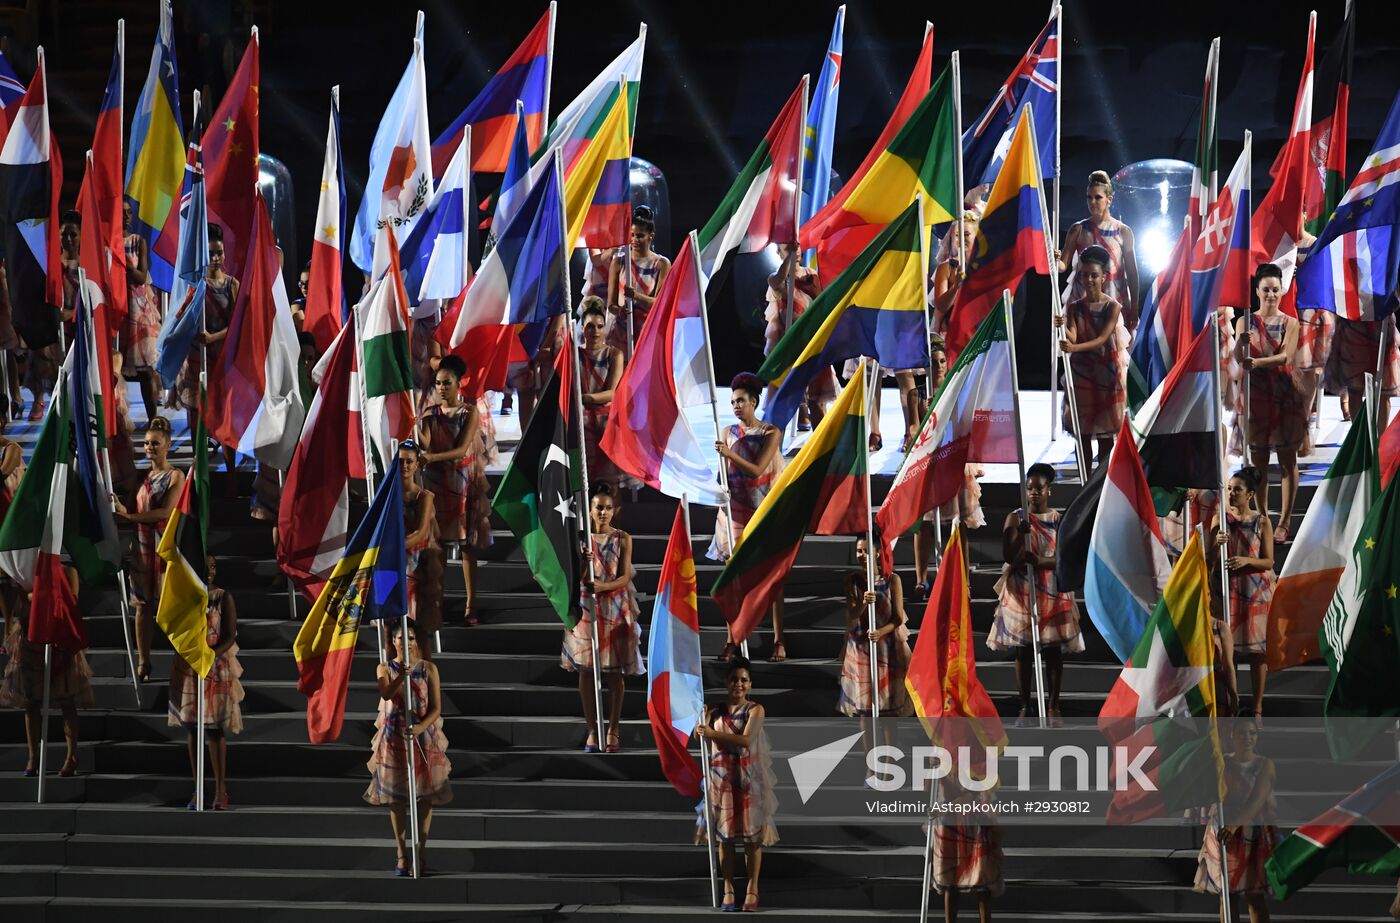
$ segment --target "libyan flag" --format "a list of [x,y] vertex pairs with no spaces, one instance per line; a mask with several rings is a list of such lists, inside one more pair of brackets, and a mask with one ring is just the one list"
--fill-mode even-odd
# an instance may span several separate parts
[[580,528],[575,498],[581,487],[579,452],[569,441],[570,407],[573,399],[572,366],[576,350],[563,350],[556,359],[555,372],[545,389],[492,501],[493,508],[518,539],[534,577],[563,623],[571,629],[579,619],[578,597],[580,582]]
[[200,677],[207,677],[216,659],[207,639],[208,579],[207,569],[209,477],[207,451],[207,434],[202,414],[197,416],[192,440],[194,464],[185,481],[175,509],[169,519],[157,548],[157,554],[167,563],[155,620],[176,651]]

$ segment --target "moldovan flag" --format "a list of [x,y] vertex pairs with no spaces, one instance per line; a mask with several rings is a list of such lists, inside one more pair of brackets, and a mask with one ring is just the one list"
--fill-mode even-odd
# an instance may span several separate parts
[[177,504],[168,521],[157,549],[166,566],[155,620],[176,651],[200,677],[207,677],[216,658],[207,641],[208,577],[207,567],[209,510],[209,488],[207,438],[202,414],[197,414],[193,435],[194,460],[192,469],[186,478]]
[[868,500],[865,475],[868,463],[865,370],[865,362],[853,377],[794,460],[784,470],[746,526],[710,593],[729,623],[736,644],[746,639],[777,597],[806,534],[864,534],[868,524]]
[[252,194],[259,184],[259,34],[255,26],[242,59],[219,105],[210,118],[202,140],[202,152],[205,169],[205,194],[209,220],[223,228],[225,247],[225,271],[241,281],[250,272],[253,255],[250,244],[256,234],[257,210]]
[[648,644],[647,659],[652,669],[648,689],[647,710],[664,774],[680,794],[692,799],[701,797],[701,774],[686,745],[704,713],[702,667],[697,602],[697,583],[686,504],[683,500],[677,511],[660,574]]
[[[1124,777],[1127,784],[1115,791],[1106,817],[1110,823],[1131,823],[1213,803],[1223,797],[1223,760],[1215,724],[1217,711],[1207,569],[1199,535],[1193,535],[1167,582],[1164,592],[1099,715],[1098,728],[1114,747],[1115,773]],[[1146,782],[1135,781],[1131,766]]]
[[1379,495],[1375,447],[1371,430],[1372,412],[1367,399],[1363,411],[1354,416],[1348,433],[1308,507],[1275,586],[1268,624],[1268,667],[1272,672],[1322,657],[1318,633],[1347,563],[1350,549],[1355,546],[1363,525],[1365,511],[1370,509]]
[[343,258],[341,243],[346,221],[345,192],[340,143],[339,86],[332,88],[328,131],[313,239],[303,328],[315,338],[318,351],[324,354],[341,328],[347,313],[343,281]]
[[307,714],[308,737],[313,744],[336,740],[343,722],[349,677],[360,623],[364,620],[400,618],[408,612],[403,494],[399,461],[397,456],[382,480],[369,508],[303,624],[292,646],[299,674],[298,689],[308,697]]

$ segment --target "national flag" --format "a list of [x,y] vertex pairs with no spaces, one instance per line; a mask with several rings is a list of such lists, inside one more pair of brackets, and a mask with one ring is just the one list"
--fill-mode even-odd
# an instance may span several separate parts
[[345,322],[347,314],[341,241],[346,224],[345,182],[340,139],[339,86],[332,88],[328,130],[313,237],[303,328],[315,338],[318,352],[324,354]]
[[[119,283],[125,292],[125,257],[119,236],[115,252],[111,248],[112,241],[103,239],[103,208],[96,195],[98,183],[93,180],[95,164],[92,151],[86,154],[86,170],[80,189],[79,208],[82,218],[80,226],[79,267],[83,288],[77,308],[81,311],[90,312],[93,342],[93,359],[100,388],[102,414],[105,433],[116,433],[118,425],[112,368],[112,356],[115,345],[113,331],[117,328],[108,290],[112,283],[111,267],[118,264],[124,269]],[[120,209],[120,184],[115,202]]]
[[1212,42],[1208,55],[1198,129],[1196,152],[1193,167],[1188,208],[1188,237],[1194,240],[1206,218],[1217,193],[1218,165],[1217,106],[1220,40],[1217,36]]
[[581,513],[577,499],[582,487],[577,427],[570,424],[574,406],[572,376],[575,359],[574,350],[563,350],[556,359],[554,375],[546,385],[528,425],[492,500],[492,507],[516,537],[535,580],[566,627],[573,629],[579,618]]
[[523,117],[523,104],[517,101],[517,112],[518,116],[514,142],[505,169],[500,190],[497,195],[495,207],[490,226],[490,237],[492,244],[502,236],[506,227],[518,211],[530,188],[530,147]]
[[29,349],[39,349],[59,342],[59,313],[54,306],[62,304],[62,276],[59,258],[58,200],[62,182],[62,164],[51,132],[47,99],[45,57],[40,47],[38,68],[16,110],[0,154],[0,234],[6,259],[7,282],[15,329]]
[[466,136],[446,168],[425,214],[403,242],[400,254],[404,285],[412,305],[423,304],[416,314],[421,317],[432,313],[442,301],[454,299],[465,289],[471,275],[468,247],[471,216],[470,177],[467,154],[470,143],[470,128]]
[[[124,74],[124,24],[119,19],[117,44],[93,135],[91,161],[83,183],[93,183],[96,207],[90,211],[84,208],[84,232],[90,220],[98,223],[93,239],[96,248],[90,258],[86,239],[80,252],[91,268],[85,267],[89,278],[101,286],[114,330],[120,329],[127,315],[127,290],[123,211],[123,165],[122,150]],[[78,201],[85,201],[81,190]]]
[[1349,320],[1378,320],[1396,311],[1396,289],[1400,274],[1400,171],[1400,95],[1397,96],[1371,150],[1355,179],[1310,250],[1310,255],[1299,269],[1298,290],[1299,307],[1328,309]]
[[913,528],[924,514],[955,498],[964,483],[966,464],[1015,464],[1019,458],[1014,404],[1013,379],[1005,309],[997,309],[988,315],[943,381],[931,409],[897,473],[876,518],[885,542],[883,561],[892,562],[892,540]]
[[1393,565],[1400,553],[1400,483],[1393,479],[1368,508],[1322,623],[1319,639],[1331,678],[1323,707],[1329,745],[1334,760],[1354,759],[1377,733],[1392,728],[1394,718],[1400,718],[1400,685],[1393,681],[1400,673],[1400,604],[1397,600],[1397,578]]
[[1377,461],[1379,469],[1380,483],[1380,488],[1385,489],[1400,467],[1400,421],[1400,416],[1393,418],[1380,435],[1377,451]]
[[1057,126],[1056,95],[1059,91],[1059,42],[1060,8],[1057,4],[1051,11],[1049,20],[978,119],[962,135],[965,179],[969,187],[994,182],[1008,157],[1013,131],[1027,109],[1034,111],[1040,171],[1037,179],[1054,176]]
[[631,211],[630,163],[632,140],[628,110],[630,103],[628,95],[621,92],[621,84],[614,103],[587,149],[572,162],[573,169],[565,173],[564,194],[568,223],[569,251],[579,247],[600,248],[626,246],[630,239]]
[[1109,823],[1131,823],[1217,802],[1223,795],[1223,759],[1215,726],[1217,711],[1207,569],[1200,536],[1194,534],[1173,570],[1161,598],[1099,714],[1098,727],[1114,748],[1115,773],[1123,764],[1136,765],[1149,784],[1133,782],[1114,792],[1107,816]]
[[353,316],[334,340],[323,364],[317,365],[321,376],[287,474],[279,505],[277,559],[281,568],[313,603],[345,550],[349,533],[349,480],[365,478],[361,427],[358,422],[360,397],[354,385],[356,352],[355,326]]
[[126,197],[132,207],[132,230],[148,243],[151,284],[162,291],[171,291],[179,237],[179,211],[185,152],[175,49],[171,0],[160,0],[160,23],[145,83],[133,113],[126,164]]
[[518,325],[542,325],[567,310],[567,273],[566,220],[561,172],[557,153],[548,157],[549,168],[528,192],[519,209],[481,265],[471,284],[438,326],[437,340],[468,363],[469,374],[480,369],[480,376],[463,384],[469,396],[478,397],[486,391],[503,389],[511,344],[518,341]]
[[644,22],[640,27],[639,37],[598,74],[592,82],[566,107],[556,116],[533,155],[535,166],[531,174],[531,183],[537,181],[541,164],[551,152],[558,150],[565,179],[571,177],[581,157],[603,133],[603,126],[616,104],[621,82],[626,84],[628,123],[626,131],[629,138],[634,135],[637,106],[646,40],[647,28]]
[[429,138],[422,32],[414,39],[413,54],[382,117],[371,148],[365,192],[356,215],[349,256],[360,269],[372,272],[376,280],[384,267],[376,253],[379,229],[389,227],[397,240],[405,239],[422,216],[433,193],[431,144]]
[[686,744],[704,715],[704,690],[697,601],[697,583],[686,504],[683,500],[677,510],[659,577],[648,644],[647,662],[652,666],[647,699],[647,710],[663,773],[680,794],[692,799],[701,797],[701,773]]
[[1354,1],[1345,3],[1345,18],[1342,28],[1324,52],[1314,87],[1314,100],[1324,104],[1331,99],[1333,110],[1320,118],[1314,118],[1311,130],[1311,155],[1314,169],[1310,174],[1305,196],[1306,230],[1315,237],[1320,234],[1346,189],[1348,113],[1354,51],[1356,16]]
[[350,672],[360,625],[365,620],[402,618],[408,611],[403,487],[397,455],[381,481],[371,504],[298,633],[293,645],[299,675],[298,690],[308,697],[307,712],[308,737],[313,744],[337,740],[343,722]]
[[1131,344],[1127,381],[1127,405],[1135,412],[1172,369],[1175,356],[1184,351],[1194,334],[1191,325],[1189,297],[1191,256],[1195,239],[1191,230],[1193,222],[1189,216],[1164,265],[1143,294],[1139,330]]
[[983,215],[977,227],[977,241],[968,258],[968,273],[959,290],[946,327],[945,340],[951,359],[956,357],[988,312],[994,309],[1004,290],[1015,290],[1026,272],[1049,274],[1046,214],[1032,108],[1023,108],[1004,160],[990,191]]
[[364,406],[364,428],[370,442],[369,448],[379,470],[387,470],[394,457],[393,446],[411,438],[415,428],[414,396],[415,386],[412,371],[409,339],[410,307],[400,268],[398,251],[390,228],[380,228],[376,250],[388,255],[387,271],[374,283],[362,302],[355,308],[362,342],[362,366]]
[[[544,16],[467,107],[432,144],[433,176],[444,177],[449,162],[465,137],[470,145],[470,170],[487,173],[498,173],[505,170],[515,132],[522,123],[532,148],[541,142],[548,109],[556,3],[551,2]],[[523,111],[517,110],[517,101],[523,105]]]
[[1400,763],[1392,763],[1379,774],[1329,810],[1296,830],[1275,847],[1265,866],[1270,889],[1276,898],[1283,900],[1307,886],[1327,869],[1345,868],[1351,873],[1394,878],[1400,875]]
[[25,93],[26,87],[19,79],[3,52],[0,52],[0,144],[2,144],[18,103]]
[[1091,536],[1084,585],[1085,604],[1092,622],[1121,662],[1128,661],[1167,583],[1171,569],[1153,501],[1127,417],[1111,452]]
[[732,554],[712,588],[711,595],[728,622],[735,643],[746,640],[778,595],[806,534],[863,534],[868,526],[869,500],[865,483],[868,464],[866,367],[863,362],[859,373],[853,376],[794,460],[784,469],[743,531]]
[[259,35],[254,26],[240,64],[212,117],[201,141],[205,168],[205,193],[210,221],[223,229],[225,246],[225,272],[241,280],[250,269],[251,250],[248,243],[254,238],[257,218],[252,192],[259,185]]
[[634,353],[613,393],[612,407],[600,448],[619,468],[669,496],[694,498],[703,505],[720,506],[717,472],[702,448],[687,418],[686,408],[710,404],[713,388],[706,352],[704,281],[699,272],[698,245],[692,233],[681,248],[639,334]]
[[951,221],[961,210],[962,195],[957,188],[958,137],[951,64],[942,74],[866,174],[845,198],[832,201],[804,226],[800,235],[804,248],[816,247],[818,268],[823,280],[835,278],[885,226],[896,219],[917,196],[923,199],[923,231],[926,236],[933,225]]
[[[836,129],[844,38],[845,3],[838,7],[831,37],[806,114],[802,137],[801,199],[798,225],[805,223],[823,207],[830,198],[830,188],[833,175],[832,158]],[[796,239],[795,230],[789,241]]]
[[176,652],[199,677],[206,677],[214,665],[215,655],[207,640],[208,570],[209,483],[207,437],[202,413],[197,413],[192,436],[194,464],[185,479],[177,504],[164,528],[156,552],[166,564],[155,620]]
[[255,221],[245,264],[248,268],[235,302],[222,348],[207,370],[209,433],[220,442],[282,471],[290,462],[305,413],[299,386],[298,367],[300,348],[290,310],[266,203],[255,187]]
[[798,227],[799,187],[802,181],[803,115],[807,92],[807,79],[804,75],[761,142],[735,180],[714,214],[699,232],[700,270],[707,285],[733,253],[756,253],[775,243],[792,243],[797,239]]
[[921,222],[920,205],[915,201],[894,218],[841,274],[813,300],[770,352],[756,374],[775,388],[765,410],[764,420],[783,427],[797,411],[809,383],[820,372],[847,359],[868,355],[887,368],[919,368],[929,362],[925,293],[928,258],[924,248],[927,226]]
[[208,229],[201,149],[197,141],[192,141],[189,148],[178,217],[180,238],[171,288],[171,309],[166,312],[158,342],[156,366],[165,387],[173,387],[183,364],[193,348],[202,329],[208,258]]

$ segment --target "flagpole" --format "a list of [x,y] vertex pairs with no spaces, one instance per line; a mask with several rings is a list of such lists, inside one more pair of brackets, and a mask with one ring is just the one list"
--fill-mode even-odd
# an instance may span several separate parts
[[[1218,528],[1228,533],[1226,498],[1227,494],[1228,460],[1228,446],[1227,437],[1221,428],[1217,426],[1216,441],[1216,451],[1220,485],[1217,500]],[[1219,548],[1222,612],[1226,632],[1221,644],[1232,644],[1230,633],[1231,621],[1228,560],[1229,552],[1228,542]],[[1221,358],[1220,337],[1216,334],[1211,336],[1213,343],[1213,359],[1212,378],[1215,403],[1219,413],[1223,416],[1223,398],[1219,372]],[[1208,523],[1202,522],[1197,525],[1204,530],[1208,527]],[[1248,455],[1247,430],[1244,451]],[[1244,377],[1247,385],[1249,372],[1246,368]],[[1230,664],[1233,670],[1233,657]],[[1247,408],[1247,394],[1246,390],[1246,412]],[[1214,533],[1210,537],[1214,542]]]
[[937,782],[932,782],[929,787],[929,802],[925,825],[926,837],[923,861],[922,886],[919,923],[928,923],[930,909],[930,899],[929,894],[932,884],[932,872],[931,863],[934,840],[934,808],[937,790]]
[[[1022,539],[1022,548],[1026,547],[1032,517],[1026,487],[1027,478],[1023,444],[1019,386],[1015,350],[1015,338],[1011,331],[1011,292],[1004,289],[1002,309],[1004,313],[1012,378],[1013,407],[1016,432],[1017,460],[1020,478],[1020,489],[1022,509],[1026,517],[1026,530]],[[1039,728],[1047,728],[1047,718],[1044,683],[1042,672],[1042,656],[1039,639],[1040,621],[1035,566],[1028,563],[1026,567],[1031,620],[1030,630],[1037,704],[1039,715]]]
[[[355,325],[353,332],[357,369],[356,380],[359,393],[359,410],[366,483],[367,496],[371,502],[377,491],[371,438],[368,426],[364,352],[363,348],[361,308],[363,299],[352,306],[351,310]],[[382,619],[376,619],[378,661],[382,665],[387,662],[387,655],[385,631]]]
[[[866,497],[866,563],[867,591],[874,592],[875,572],[874,515],[871,483],[870,456],[868,433],[873,405],[871,382],[871,360],[865,358],[862,362],[861,371],[865,387],[864,404],[866,433],[862,433],[862,453],[864,465],[864,485]],[[872,745],[877,739],[877,722],[880,716],[879,685],[878,642],[869,637],[869,633],[876,630],[877,606],[873,601],[867,604],[867,635],[871,680],[871,735]],[[879,367],[875,364],[874,378],[878,381]]]
[[[1379,392],[1384,393],[1384,372],[1385,360],[1389,346],[1391,322],[1387,319],[1380,322],[1380,333],[1375,377],[1375,381]],[[1374,433],[1379,434],[1383,431],[1388,421],[1383,418],[1382,408],[1384,403],[1377,397],[1373,400],[1374,406]]]
[[[52,661],[52,644],[47,642],[44,646],[43,683],[41,702],[38,765],[37,803],[44,804],[45,784],[47,769],[47,743],[49,716]],[[29,618],[32,625],[33,612],[31,603]]]
[[204,717],[205,699],[204,679],[195,668],[191,667],[191,676],[196,686],[196,713],[195,718],[197,726],[196,755],[196,811],[202,813],[205,809],[204,792],[206,732]]
[[[801,110],[804,118],[803,140],[799,148],[796,173],[796,190],[794,195],[793,218],[793,239],[789,256],[783,263],[785,274],[785,303],[783,313],[783,328],[785,333],[791,329],[794,320],[795,278],[797,269],[802,263],[798,234],[801,224],[801,203],[805,169],[806,149],[805,120],[809,110],[809,97],[810,73],[803,75],[801,82],[802,96]],[[811,411],[809,406],[809,421]]]
[[547,41],[546,68],[544,87],[543,110],[541,120],[541,128],[542,136],[548,132],[550,121],[549,117],[552,76],[552,67],[554,58],[555,38],[555,32],[557,17],[557,0],[551,0],[549,7],[549,25]]
[[[709,765],[707,742],[705,737],[696,734],[700,742],[702,767],[701,784],[706,835],[712,910],[719,907],[714,834],[711,823],[708,779]],[[687,549],[691,549],[693,540],[691,530],[688,496],[684,491],[680,498],[680,506],[684,528],[684,533]],[[702,700],[700,720],[704,722],[706,717]]]
[[[1065,58],[1063,24],[1063,6],[1057,2],[1052,13],[1056,21],[1056,41],[1057,45],[1056,58],[1055,107],[1055,137],[1053,193],[1052,239],[1057,245],[1060,239],[1061,147],[1062,126],[1061,107]],[[1057,286],[1058,278],[1052,278],[1052,288]]]
[[412,875],[415,880],[420,877],[418,804],[415,751],[418,745],[417,737],[412,732],[415,714],[413,708],[411,651],[407,612],[401,619],[402,641],[405,663],[401,665],[406,728],[405,733],[405,744],[407,756],[409,811]]
[[[296,602],[296,590],[291,578],[283,572],[287,591],[287,600],[290,620],[295,621],[299,619]],[[279,495],[285,490],[285,482],[286,472],[277,468]]]
[[960,52],[955,50],[951,55],[950,63],[953,83],[953,101],[958,142],[956,149],[955,165],[957,194],[956,207],[957,234],[960,272],[966,272],[967,259],[964,235],[964,198],[967,193],[965,186],[964,163],[961,140],[963,130],[961,96]]
[[[923,198],[920,193],[916,198],[920,231],[920,250],[925,255],[922,274],[925,336],[928,347],[928,363],[926,367],[926,390],[929,408],[934,406],[935,397],[933,379],[932,336],[928,287],[930,258],[928,253],[929,235],[924,232],[924,209]],[[958,131],[961,138],[961,113],[959,99],[960,89],[959,52],[954,51],[953,56],[954,97],[958,120]],[[928,557],[941,564],[941,524],[939,512],[934,509],[934,548],[927,552]],[[959,203],[957,231],[960,251],[960,259],[965,260],[965,247],[963,241],[963,209]],[[960,194],[963,187],[961,146],[959,144],[957,162],[958,179],[957,184]],[[915,573],[919,583],[927,579],[925,573]],[[958,271],[962,273],[966,262],[960,262]],[[912,441],[906,446],[906,450],[912,449]],[[894,564],[892,560],[889,565],[893,570]],[[916,566],[919,557],[916,553]]]

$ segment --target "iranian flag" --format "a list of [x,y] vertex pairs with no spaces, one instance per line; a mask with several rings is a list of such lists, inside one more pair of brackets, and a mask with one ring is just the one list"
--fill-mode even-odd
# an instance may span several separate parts
[[1342,446],[1309,505],[1279,577],[1270,610],[1268,645],[1268,667],[1272,672],[1320,658],[1319,630],[1364,523],[1361,511],[1370,509],[1380,492],[1377,475],[1376,454],[1370,423],[1372,416],[1369,407],[1355,417]]
[[1004,302],[982,321],[940,388],[932,408],[899,471],[876,518],[887,546],[883,561],[892,561],[889,546],[894,538],[912,528],[926,512],[937,508],[956,497],[964,482],[965,466],[970,463],[1015,463],[1018,459],[1013,380]]
[[363,343],[362,363],[365,427],[380,471],[386,470],[394,458],[390,443],[403,441],[411,437],[414,428],[413,395],[414,387],[410,361],[408,324],[411,310],[400,267],[399,251],[393,235],[387,226],[379,230],[380,238],[377,247],[388,253],[388,269],[374,284],[366,298],[357,308]]
[[699,233],[700,267],[705,280],[712,279],[733,253],[757,253],[773,243],[793,243],[797,240],[799,199],[802,185],[803,147],[809,78],[805,74],[765,136],[735,180],[714,214]]

